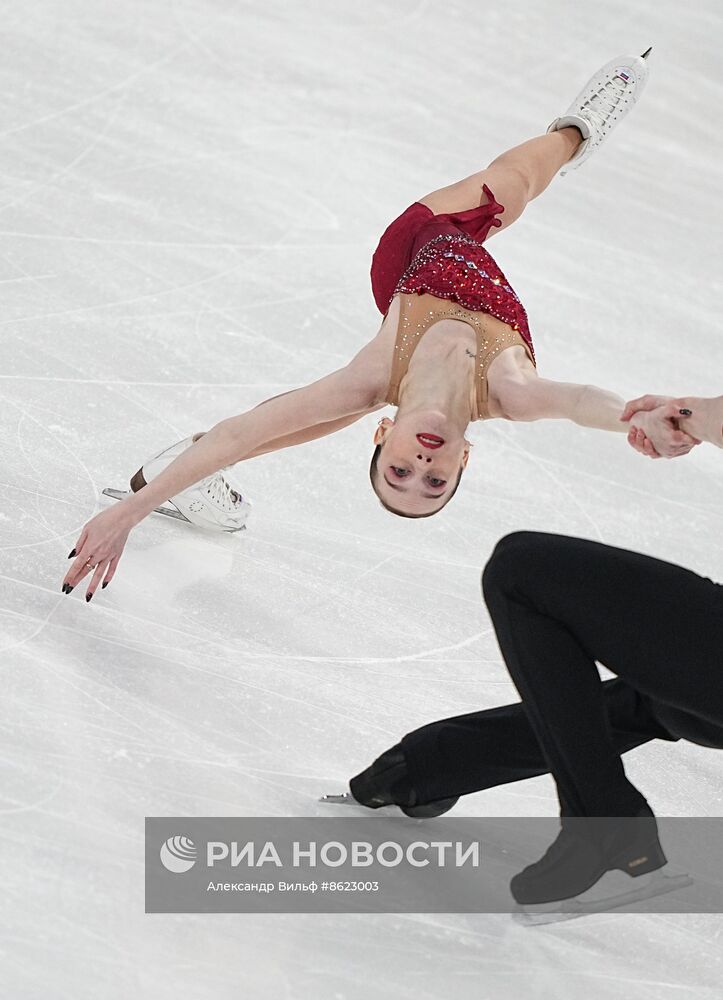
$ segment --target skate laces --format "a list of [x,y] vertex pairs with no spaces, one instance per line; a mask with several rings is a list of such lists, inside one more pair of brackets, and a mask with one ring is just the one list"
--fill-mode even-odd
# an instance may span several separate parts
[[600,129],[604,129],[610,116],[620,103],[627,88],[626,84],[615,77],[606,82],[602,88],[585,104],[584,110],[593,121]]
[[230,513],[235,511],[237,507],[242,501],[241,495],[235,490],[230,485],[220,471],[208,479],[205,485],[207,493],[217,506],[226,512]]

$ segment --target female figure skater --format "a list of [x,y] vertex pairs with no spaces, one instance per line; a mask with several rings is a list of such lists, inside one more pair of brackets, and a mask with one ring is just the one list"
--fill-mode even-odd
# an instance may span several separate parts
[[[85,525],[71,553],[75,560],[62,583],[66,594],[93,570],[85,600],[111,581],[131,528],[169,498],[187,520],[217,530],[239,530],[247,515],[248,505],[219,470],[243,460],[330,434],[390,403],[398,407],[395,420],[384,418],[376,429],[370,477],[378,498],[388,510],[406,517],[425,517],[438,512],[454,496],[471,449],[464,435],[470,421],[493,418],[525,421],[560,417],[590,427],[623,432],[623,399],[603,389],[539,379],[525,310],[501,271],[482,245],[490,233],[509,227],[557,174],[581,165],[634,105],[647,80],[647,51],[643,57],[615,59],[596,73],[563,116],[554,120],[546,132],[500,155],[488,168],[414,202],[384,233],[372,260],[372,290],[384,320],[377,335],[344,367],[307,386],[269,399],[242,415],[223,420],[205,434],[197,434],[165,450],[140,468],[131,481],[132,492],[116,508],[100,513]],[[698,441],[651,412],[636,413],[631,422],[666,458],[687,453]]]

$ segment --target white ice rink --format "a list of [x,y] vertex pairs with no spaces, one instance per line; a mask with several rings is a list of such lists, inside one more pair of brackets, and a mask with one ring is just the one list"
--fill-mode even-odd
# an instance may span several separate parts
[[[102,487],[123,486],[142,460],[165,445],[341,366],[375,333],[379,323],[368,280],[370,256],[384,227],[412,201],[485,165],[500,151],[546,129],[599,64],[653,45],[647,94],[606,147],[581,170],[556,181],[519,222],[488,245],[527,307],[542,374],[612,388],[627,399],[647,391],[708,396],[722,392],[720,310],[723,8],[714,0],[524,0],[495,4],[458,0],[292,0],[30,3],[3,5],[0,65],[0,461],[0,623],[2,631],[0,734],[0,994],[8,1000],[293,1000],[607,998],[715,1000],[722,977],[721,916],[604,914],[544,928],[521,928],[508,916],[145,916],[142,821],[146,815],[310,816],[329,812],[316,796],[335,790],[405,732],[435,718],[515,701],[478,588],[481,568],[501,535],[523,527],[580,535],[655,555],[722,579],[723,455],[708,445],[672,462],[644,459],[620,437],[558,423],[473,425],[473,456],[457,496],[440,517],[418,521],[395,518],[380,508],[366,476],[378,413],[331,438],[249,462],[240,472],[254,506],[247,532],[219,538],[152,516],[132,534],[114,582],[91,603],[59,593],[69,552],[86,520],[107,504]],[[628,772],[659,815],[720,816],[723,754],[684,743],[645,745],[624,758]],[[555,815],[559,806],[548,776],[464,798],[453,816]]]

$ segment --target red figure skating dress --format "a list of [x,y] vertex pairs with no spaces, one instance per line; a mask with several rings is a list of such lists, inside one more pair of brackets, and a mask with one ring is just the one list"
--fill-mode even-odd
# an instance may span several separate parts
[[[486,371],[499,351],[517,344],[523,346],[534,365],[535,355],[525,310],[500,268],[482,245],[491,228],[502,225],[495,216],[504,211],[488,187],[483,185],[489,203],[464,212],[435,215],[426,205],[414,203],[386,229],[373,256],[371,272],[372,289],[378,309],[385,315],[394,296],[400,294],[401,310],[387,401],[398,406],[399,385],[418,341],[433,323],[445,317],[465,321],[475,329],[478,341],[477,400],[473,419],[488,419]],[[491,315],[506,325],[507,330],[491,329],[481,314]]]

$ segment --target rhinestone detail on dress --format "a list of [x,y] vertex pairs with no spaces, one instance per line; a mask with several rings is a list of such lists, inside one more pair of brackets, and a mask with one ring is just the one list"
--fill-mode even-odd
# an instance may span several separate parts
[[437,298],[453,300],[468,311],[488,313],[520,333],[528,346],[534,361],[534,351],[526,313],[517,295],[492,257],[479,242],[465,235],[442,234],[432,239],[419,250],[396,286],[394,294],[430,294]]

